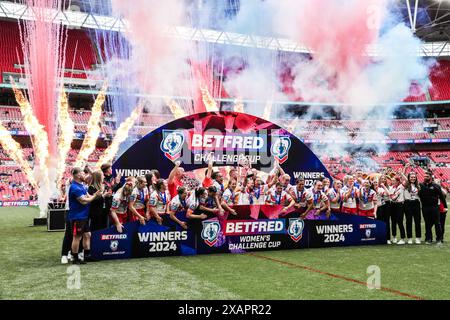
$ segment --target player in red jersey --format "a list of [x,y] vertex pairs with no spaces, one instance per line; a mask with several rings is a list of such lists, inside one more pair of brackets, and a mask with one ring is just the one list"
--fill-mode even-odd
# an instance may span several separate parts
[[209,163],[208,161],[208,167],[206,171],[204,179],[202,183],[202,186],[205,188],[209,188],[212,184],[213,186],[213,179],[211,178],[213,171],[213,166],[212,168],[213,163],[212,158],[211,156]]
[[169,176],[167,180],[168,186],[168,191],[170,195],[170,197],[174,197],[177,195],[177,191],[179,187],[183,186],[183,184],[182,180],[184,176],[184,169],[180,166],[181,162],[176,160],[175,165],[175,166],[170,173]]

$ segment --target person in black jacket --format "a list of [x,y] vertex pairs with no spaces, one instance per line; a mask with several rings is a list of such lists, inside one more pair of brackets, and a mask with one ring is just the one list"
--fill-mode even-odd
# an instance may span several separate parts
[[[106,163],[101,166],[101,170],[104,176],[103,182],[104,188],[104,205],[103,209],[105,217],[109,217],[113,199],[113,194],[123,186],[123,183],[121,183],[121,176],[113,177],[112,172],[112,168],[110,163]],[[111,221],[108,219],[106,220],[109,222]]]
[[[107,221],[108,217],[103,210],[104,206],[104,196],[97,198],[91,202],[89,210],[90,228],[91,231],[95,231],[107,228]],[[99,171],[94,171],[91,175],[91,183],[88,188],[88,194],[92,195],[99,191],[104,192],[103,175],[102,171],[98,170]]]
[[424,218],[425,224],[425,243],[429,245],[432,241],[432,230],[433,226],[435,227],[436,237],[436,243],[441,245],[443,238],[442,230],[440,223],[439,200],[443,203],[445,210],[447,209],[447,203],[444,195],[439,185],[433,182],[432,172],[426,172],[424,178],[424,182],[420,184],[419,198],[420,198],[422,205],[422,213]]

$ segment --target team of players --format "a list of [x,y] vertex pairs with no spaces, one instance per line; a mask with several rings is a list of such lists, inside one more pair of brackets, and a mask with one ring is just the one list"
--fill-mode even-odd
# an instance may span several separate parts
[[[104,199],[104,205],[97,206],[99,211],[104,211],[119,232],[123,232],[123,224],[130,221],[139,221],[142,225],[153,219],[159,224],[166,222],[178,224],[183,229],[196,226],[202,220],[213,217],[225,219],[230,215],[237,215],[235,208],[239,205],[279,205],[278,217],[300,217],[306,219],[330,219],[334,213],[339,212],[383,220],[387,225],[387,240],[391,244],[391,228],[394,243],[404,244],[407,236],[408,243],[412,244],[412,226],[414,221],[415,226],[416,244],[421,242],[421,208],[425,222],[425,241],[429,244],[432,240],[431,230],[434,225],[436,232],[436,241],[441,244],[443,237],[447,205],[444,192],[437,183],[433,183],[431,174],[426,174],[424,183],[419,184],[416,174],[412,171],[407,174],[408,165],[394,176],[379,174],[366,177],[360,169],[353,175],[346,175],[342,181],[336,179],[331,186],[329,178],[317,179],[312,186],[306,187],[304,178],[297,179],[295,185],[290,184],[291,178],[277,163],[266,179],[262,179],[257,171],[247,167],[229,170],[226,187],[221,171],[214,172],[210,162],[203,181],[191,184],[180,163],[176,163],[167,180],[161,179],[157,170],[139,178],[129,177],[122,183],[112,178],[110,165],[90,174],[83,176],[79,168],[69,189],[69,219],[74,227],[74,240],[78,241],[81,234],[89,233],[89,226],[97,225],[99,230],[103,224],[95,221],[99,215],[90,212],[87,218],[86,211],[89,205],[92,212],[94,201]],[[78,201],[82,206],[83,219],[74,218],[73,209],[79,206]],[[86,185],[95,186],[89,197]],[[397,241],[397,226],[400,231],[400,241]],[[406,214],[406,234],[403,222]],[[109,196],[113,201],[106,201]],[[442,207],[438,210],[439,201]]]
[[[403,219],[406,214],[407,243],[412,243],[412,224],[415,223],[416,243],[420,243],[421,234],[420,227],[420,188],[416,174],[412,171],[406,176],[407,167],[392,178],[381,174],[366,177],[360,169],[353,175],[346,175],[342,181],[336,179],[331,186],[328,178],[316,180],[312,186],[306,187],[304,178],[297,179],[295,185],[290,185],[291,179],[277,163],[264,182],[257,171],[247,168],[239,175],[237,169],[231,169],[228,174],[228,182],[225,186],[223,175],[219,172],[213,172],[211,163],[200,186],[192,190],[184,185],[185,172],[178,162],[167,180],[160,179],[156,170],[145,177],[138,177],[134,183],[134,178],[128,178],[126,184],[116,192],[111,210],[111,217],[119,232],[126,221],[139,221],[143,224],[150,219],[154,219],[161,224],[165,215],[185,229],[189,226],[176,213],[186,212],[186,219],[205,219],[212,216],[222,217],[226,214],[235,215],[235,205],[283,205],[279,217],[298,216],[307,219],[329,219],[334,212],[339,212],[371,218],[377,218],[386,222],[388,231],[388,243],[391,243],[391,225],[392,227],[393,242],[397,242],[397,226],[400,231],[399,245],[405,243],[406,237]],[[424,216],[427,230],[437,222]],[[441,198],[441,212],[447,206]],[[428,230],[425,241],[431,241]],[[437,232],[438,241],[442,241],[442,236]]]

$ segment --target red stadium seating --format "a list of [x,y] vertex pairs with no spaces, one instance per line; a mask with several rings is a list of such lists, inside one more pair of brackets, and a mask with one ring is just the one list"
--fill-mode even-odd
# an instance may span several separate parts
[[433,68],[430,74],[431,87],[429,88],[429,92],[432,100],[450,100],[450,61],[440,60],[437,66]]
[[435,138],[450,138],[450,131],[436,131],[435,134]]
[[389,133],[389,137],[392,139],[427,139],[431,138],[428,132],[408,132],[404,131],[406,132],[393,132]]
[[427,100],[425,92],[423,87],[416,83],[412,83],[410,89],[409,96],[407,97],[402,101],[406,102],[423,102]]
[[[67,39],[65,65],[66,71],[64,77],[82,78],[86,78],[85,70],[91,70],[93,66],[97,63],[97,59],[93,45],[86,31],[69,29],[67,32]],[[17,66],[23,64],[23,55],[21,47],[20,37],[18,24],[14,22],[0,21],[0,46],[2,53],[0,56],[0,77],[5,72],[19,73],[23,72],[23,68]],[[78,72],[70,72],[75,69]]]

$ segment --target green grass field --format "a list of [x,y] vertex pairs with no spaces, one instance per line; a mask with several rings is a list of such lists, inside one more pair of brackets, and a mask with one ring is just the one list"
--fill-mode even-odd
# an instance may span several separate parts
[[[447,243],[440,247],[433,245],[377,246],[262,252],[255,254],[232,254],[138,259],[123,261],[96,262],[81,266],[81,289],[67,289],[67,265],[60,265],[60,248],[63,232],[47,232],[45,227],[30,227],[33,218],[38,214],[35,208],[0,208],[0,299],[7,299],[420,299],[450,299],[450,235],[446,236]],[[368,276],[366,272],[369,265],[378,265],[381,270],[381,289],[369,290],[365,284]]]

